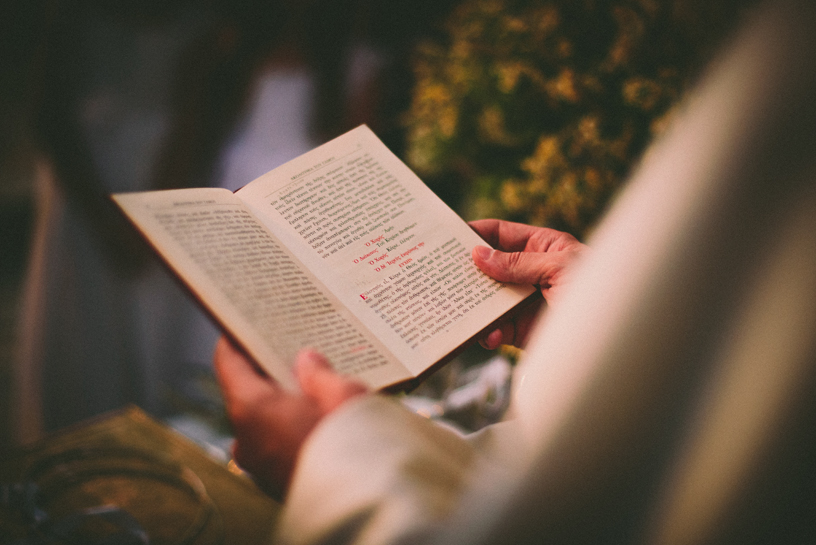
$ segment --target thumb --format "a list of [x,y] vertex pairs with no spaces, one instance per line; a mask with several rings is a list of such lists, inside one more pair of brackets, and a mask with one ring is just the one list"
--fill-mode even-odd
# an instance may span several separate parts
[[330,412],[351,398],[367,393],[368,389],[362,384],[345,378],[335,372],[325,357],[321,354],[312,350],[307,349],[299,352],[295,362],[295,372],[303,393],[316,401],[324,414]]
[[541,286],[547,286],[550,280],[560,269],[559,264],[561,260],[556,254],[539,252],[504,252],[482,246],[478,246],[473,249],[472,256],[475,264],[487,275],[501,282],[524,284],[533,284]]

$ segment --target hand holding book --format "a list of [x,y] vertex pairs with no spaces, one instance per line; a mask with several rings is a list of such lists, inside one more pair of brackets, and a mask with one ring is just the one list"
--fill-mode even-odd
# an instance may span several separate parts
[[[299,451],[311,431],[321,419],[351,399],[367,393],[365,386],[335,373],[321,354],[308,350],[298,353],[295,363],[295,372],[301,388],[301,392],[290,392],[280,387],[274,379],[261,375],[243,355],[222,338],[215,351],[214,362],[236,438],[234,453],[237,462],[253,474],[258,483],[275,498],[282,499],[285,495]],[[481,245],[473,249],[474,260],[478,266],[500,278],[525,279],[539,283],[548,295],[548,301],[568,280],[567,267],[586,248],[567,233],[496,220],[483,220],[470,223],[473,229],[498,247],[486,258],[479,257]],[[535,304],[521,307],[509,315],[481,340],[491,349],[502,342],[522,346],[539,306]]]
[[306,438],[321,419],[348,400],[368,392],[365,386],[334,373],[326,359],[316,352],[305,350],[298,353],[294,367],[301,390],[294,392],[284,389],[272,378],[259,374],[256,367],[223,336],[216,346],[214,357],[215,371],[222,390],[225,406],[234,433],[233,457],[241,467],[252,474],[258,484],[271,496],[280,501],[285,495],[298,454]]
[[[472,253],[474,262],[484,273],[501,282],[532,284],[539,287],[546,302],[551,306],[569,280],[569,267],[587,247],[570,234],[551,229],[492,219],[470,221],[470,226],[496,250],[483,246],[477,246]],[[490,332],[480,341],[485,348],[496,349],[501,343],[522,347],[525,343],[541,304],[540,300],[510,314],[500,323],[498,328]]]

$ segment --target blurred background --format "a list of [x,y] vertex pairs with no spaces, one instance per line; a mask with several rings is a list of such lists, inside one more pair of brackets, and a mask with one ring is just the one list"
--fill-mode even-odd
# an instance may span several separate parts
[[[10,0],[0,23],[0,330],[0,452],[86,418],[133,403],[217,450],[229,439],[209,366],[217,333],[130,232],[106,198],[110,192],[207,185],[236,189],[276,166],[361,123],[367,124],[465,219],[496,217],[559,228],[585,239],[651,141],[664,130],[697,75],[738,20],[749,2],[683,0],[112,0]],[[476,348],[433,378],[407,401],[415,410],[471,430],[501,416],[513,354],[498,361]]]

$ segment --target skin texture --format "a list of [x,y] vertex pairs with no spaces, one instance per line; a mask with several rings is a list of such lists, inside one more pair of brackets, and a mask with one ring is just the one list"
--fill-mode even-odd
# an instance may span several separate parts
[[297,355],[294,370],[302,391],[294,392],[283,388],[273,379],[264,374],[223,336],[216,345],[214,359],[216,374],[222,390],[226,409],[234,434],[233,457],[240,466],[253,475],[259,486],[275,499],[283,499],[293,472],[298,454],[307,436],[322,418],[348,400],[368,392],[366,386],[335,374],[323,355],[308,349],[303,350]]
[[[569,234],[551,229],[498,220],[488,219],[470,222],[470,226],[496,250],[483,246],[477,246],[472,253],[473,261],[484,273],[501,282],[534,284],[539,287],[547,304],[555,305],[564,285],[569,282],[569,266],[587,247]],[[509,344],[521,347],[525,344],[534,320],[540,309],[540,304],[526,307],[480,341],[485,348],[494,349],[501,344]]]
[[[288,391],[264,373],[226,339],[222,337],[215,346],[214,365],[235,438],[233,453],[236,462],[253,476],[262,489],[275,498],[284,499],[301,448],[309,434],[324,417],[350,399],[370,393],[366,386],[336,374],[324,356],[307,348],[297,355],[294,369],[301,391]],[[497,280],[514,283],[530,283],[539,286],[547,304],[556,304],[557,295],[568,279],[565,269],[586,247],[570,235],[554,230],[495,220],[479,220],[469,225],[497,250],[477,246],[473,251],[473,260],[483,271]],[[523,309],[480,342],[490,350],[501,344],[523,345],[540,305],[533,305]]]

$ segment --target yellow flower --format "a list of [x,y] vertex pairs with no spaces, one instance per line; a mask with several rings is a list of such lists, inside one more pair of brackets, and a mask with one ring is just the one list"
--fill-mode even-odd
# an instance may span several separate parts
[[577,175],[571,171],[562,176],[553,194],[552,199],[553,203],[557,208],[562,216],[571,224],[575,225],[579,223],[579,211],[580,197],[577,191]]
[[549,168],[553,168],[564,164],[564,158],[560,150],[561,144],[559,139],[554,136],[543,136],[539,140],[534,154],[526,159],[522,163],[522,169],[527,172],[533,175],[543,172]]
[[598,117],[594,115],[582,117],[578,124],[578,132],[580,139],[587,143],[596,144],[600,141],[599,130],[599,121]]
[[618,27],[617,37],[608,55],[605,68],[610,72],[629,62],[636,47],[645,32],[645,26],[644,22],[632,9],[618,5],[613,8],[613,15]]
[[550,81],[548,85],[548,92],[552,98],[572,103],[578,102],[579,98],[576,88],[575,73],[571,68],[564,68],[555,79]]
[[503,62],[497,64],[495,68],[498,81],[499,90],[503,93],[507,94],[512,92],[515,88],[521,75],[525,71],[521,62]]
[[569,40],[563,39],[559,41],[556,50],[560,58],[567,58],[572,56],[573,52],[573,44]]
[[641,76],[638,76],[627,79],[622,86],[622,94],[625,102],[630,105],[636,106],[645,111],[650,111],[656,106],[662,94],[662,87],[655,81]]
[[458,122],[458,110],[452,107],[448,107],[443,109],[438,120],[438,124],[441,134],[448,138],[452,137],[455,134]]
[[467,89],[475,78],[470,66],[460,62],[454,62],[448,67],[447,74],[450,82],[453,87],[459,89]]
[[537,28],[545,35],[549,34],[559,26],[560,22],[560,18],[558,10],[555,6],[550,5],[544,7],[538,12],[537,23]]
[[589,167],[584,170],[583,177],[588,189],[594,193],[598,193],[602,188],[604,184],[603,178],[599,170],[595,168]]
[[495,15],[500,13],[504,10],[505,6],[504,2],[497,0],[482,0],[480,3],[480,7],[482,11],[486,14],[491,15]]
[[[662,131],[672,114],[665,110],[682,95],[684,84],[699,60],[694,58],[696,46],[688,41],[703,32],[689,25],[706,17],[687,18],[677,10],[684,0],[536,0],[528,3],[511,0],[465,0],[457,6],[446,23],[447,40],[419,44],[413,64],[415,81],[410,108],[404,117],[407,142],[406,157],[416,170],[439,176],[437,183],[447,183],[451,172],[469,186],[458,209],[470,217],[507,216],[585,234],[640,153],[642,144],[654,133]],[[587,28],[598,29],[598,39],[586,39]],[[712,9],[702,11],[725,15],[729,10]],[[711,20],[713,28],[725,21]]]
[[512,145],[515,141],[512,135],[507,132],[505,125],[504,114],[502,110],[494,105],[483,110],[479,118],[479,122],[480,136],[487,142],[505,145]]
[[502,185],[500,191],[500,198],[503,205],[511,212],[516,212],[523,209],[526,203],[523,194],[522,185],[514,180],[505,180]]
[[502,19],[504,28],[509,31],[517,33],[522,33],[528,31],[529,29],[525,21],[520,18],[516,17],[507,16]]
[[473,46],[471,42],[467,39],[457,39],[454,43],[451,49],[450,54],[451,58],[460,60],[468,58],[472,55]]

